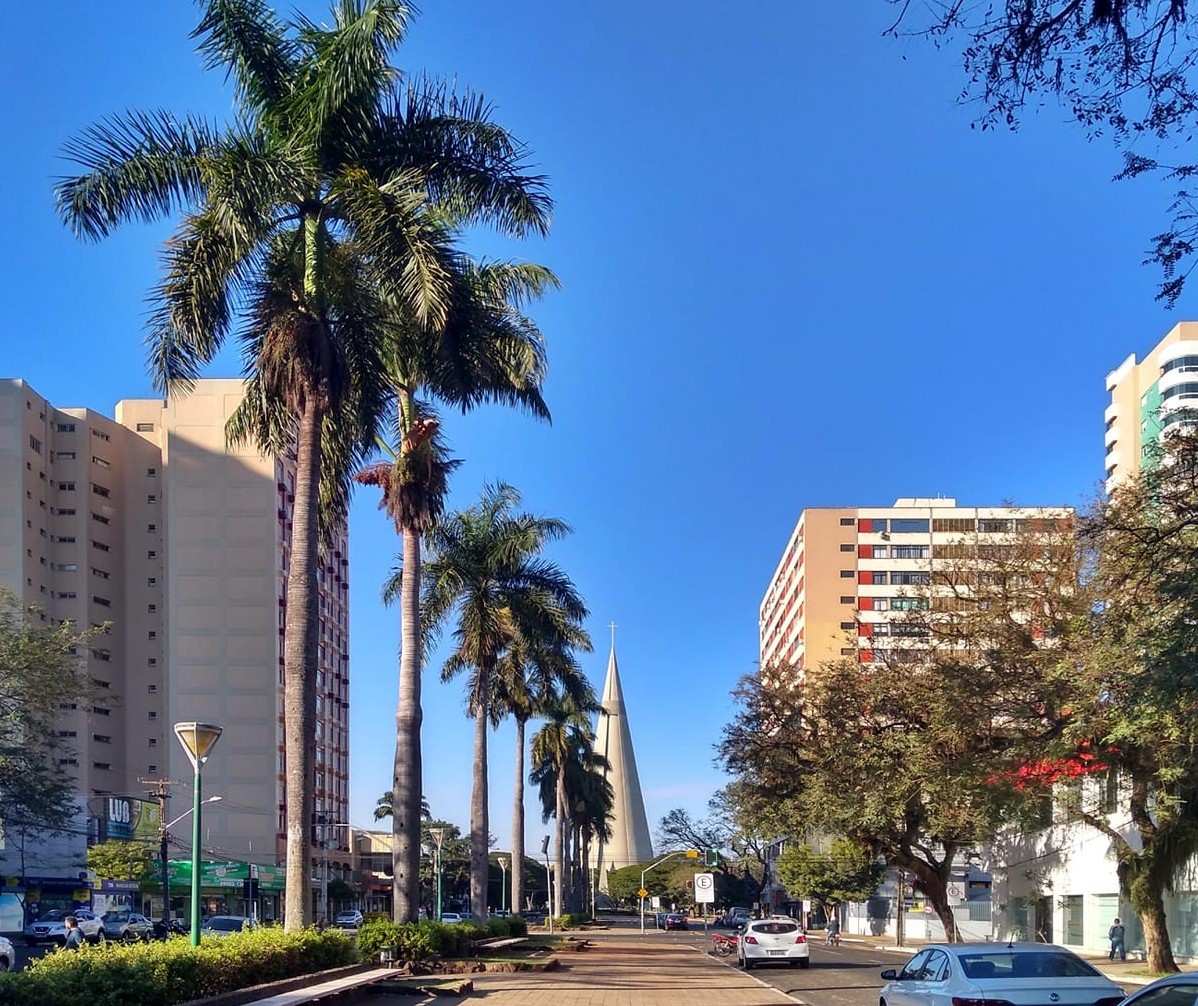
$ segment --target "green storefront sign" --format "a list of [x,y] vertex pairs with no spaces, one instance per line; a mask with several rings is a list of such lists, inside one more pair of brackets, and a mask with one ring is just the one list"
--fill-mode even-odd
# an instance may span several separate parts
[[[200,885],[202,889],[219,888],[232,888],[241,889],[254,870],[260,893],[283,892],[285,888],[285,868],[281,866],[253,865],[240,862],[216,862],[204,861],[201,865]],[[190,860],[169,860],[168,871],[172,890],[190,886],[192,878],[192,864]]]

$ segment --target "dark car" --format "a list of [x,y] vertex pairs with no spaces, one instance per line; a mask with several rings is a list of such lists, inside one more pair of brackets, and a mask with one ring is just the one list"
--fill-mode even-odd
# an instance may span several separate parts
[[686,916],[680,913],[664,913],[658,916],[658,928],[666,930],[687,930],[688,926]]

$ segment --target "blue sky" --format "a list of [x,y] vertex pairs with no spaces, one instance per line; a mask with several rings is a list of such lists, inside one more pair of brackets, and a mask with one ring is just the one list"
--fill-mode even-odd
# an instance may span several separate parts
[[[564,284],[533,311],[549,342],[551,427],[493,409],[449,421],[448,438],[464,465],[454,479],[454,505],[468,505],[486,480],[504,479],[522,490],[528,509],[568,520],[576,533],[552,552],[588,599],[596,651],[585,664],[598,689],[607,662],[608,621],[618,622],[617,649],[651,827],[676,805],[700,814],[723,779],[711,760],[736,679],[756,666],[756,608],[800,510],[811,505],[887,505],[900,495],[954,495],[964,504],[1085,504],[1102,474],[1104,378],[1131,351],[1141,355],[1190,309],[1188,297],[1169,313],[1153,300],[1158,275],[1140,264],[1150,236],[1162,228],[1168,193],[1157,181],[1111,182],[1121,162],[1108,144],[1088,141],[1055,107],[1027,119],[1018,134],[976,132],[956,98],[964,81],[953,53],[882,38],[893,9],[879,0],[823,5],[764,0],[734,6],[702,0],[619,0],[603,5],[536,0],[428,2],[395,60],[404,70],[450,75],[490,97],[500,120],[529,144],[557,202],[552,236],[517,247],[480,234],[471,245],[479,254],[520,256],[552,266]],[[55,219],[51,194],[64,140],[94,120],[121,109],[158,107],[222,118],[231,110],[231,91],[202,68],[187,37],[197,13],[188,3],[128,0],[118,6],[64,0],[52,20],[31,4],[9,11],[1,67],[9,158],[0,204],[7,231],[0,252],[7,316],[2,376],[23,376],[54,403],[111,412],[116,399],[150,395],[140,341],[163,226],[132,226],[97,246],[78,244]],[[370,494],[360,495],[351,517],[351,820],[364,825],[389,776],[399,622],[377,599],[398,544]],[[467,826],[472,738],[459,684],[440,685],[435,661],[425,690],[426,793],[436,815]],[[506,848],[510,830],[511,730],[492,735],[492,830]],[[528,844],[547,831],[532,807]],[[232,355],[210,376],[235,376]]]

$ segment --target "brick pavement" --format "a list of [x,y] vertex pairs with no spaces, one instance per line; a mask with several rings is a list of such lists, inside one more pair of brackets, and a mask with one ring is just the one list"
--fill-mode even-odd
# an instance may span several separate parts
[[484,993],[486,1006],[696,1006],[784,1006],[796,1000],[745,973],[689,946],[656,944],[652,946],[630,940],[606,938],[596,942],[582,952],[557,954],[561,967],[550,972],[487,973],[473,974],[475,996],[458,999],[437,996],[439,1006],[478,1002],[480,993]]

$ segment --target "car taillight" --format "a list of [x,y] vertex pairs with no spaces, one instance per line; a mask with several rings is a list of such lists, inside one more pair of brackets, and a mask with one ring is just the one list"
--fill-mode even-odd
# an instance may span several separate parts
[[983,997],[965,997],[953,996],[951,1000],[952,1006],[1014,1006],[1010,1001],[1001,999],[990,999]]
[[806,938],[804,934],[800,934],[796,937],[795,942],[797,944],[802,944],[806,943]]
[[743,937],[745,943],[757,945],[758,941],[753,935],[747,935]]

